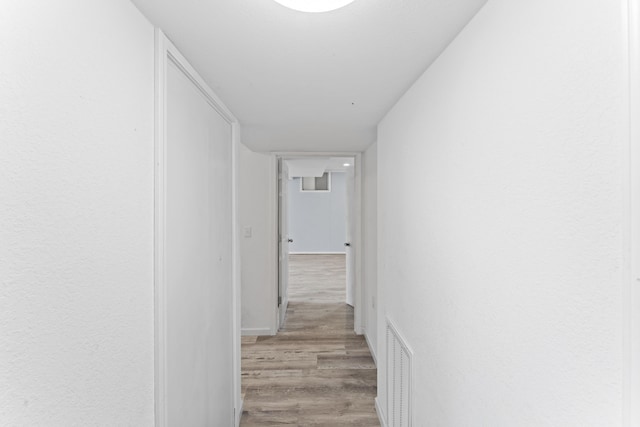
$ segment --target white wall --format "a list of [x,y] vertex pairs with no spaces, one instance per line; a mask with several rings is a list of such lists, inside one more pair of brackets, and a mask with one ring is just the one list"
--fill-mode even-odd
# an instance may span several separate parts
[[[628,142],[626,93],[628,80],[624,2],[605,0],[491,0],[380,123],[378,143],[378,243],[380,312],[392,318],[415,352],[415,422],[419,425],[457,426],[472,425],[511,426],[612,426],[622,424],[622,221],[625,198],[620,189],[626,180],[623,148]],[[381,368],[378,394],[384,403],[384,372]]]
[[[276,303],[275,299],[276,285],[274,281],[275,258],[270,257],[273,238],[273,212],[275,200],[271,200],[273,192],[271,169],[273,160],[271,155],[253,152],[243,145],[238,143],[238,191],[237,195],[238,211],[238,224],[240,228],[241,271],[242,295],[241,299],[242,313],[242,334],[257,335],[271,334],[274,325]],[[246,228],[251,228],[251,237],[245,237]]]
[[293,240],[289,247],[291,253],[345,253],[344,245],[346,236],[346,178],[344,172],[331,172],[331,192],[304,192],[300,190],[300,178],[289,179],[288,198],[288,213],[289,235]]
[[53,2],[9,0],[0,5],[0,54],[3,59],[0,71],[0,379],[0,425],[38,425],[57,426],[80,425],[153,425],[154,402],[153,317],[153,103],[154,43],[153,28],[129,1],[66,0]]
[[362,225],[363,234],[362,277],[363,301],[364,305],[363,312],[365,335],[376,358],[378,352],[377,327],[377,253],[377,143],[373,143],[362,155],[363,162]]

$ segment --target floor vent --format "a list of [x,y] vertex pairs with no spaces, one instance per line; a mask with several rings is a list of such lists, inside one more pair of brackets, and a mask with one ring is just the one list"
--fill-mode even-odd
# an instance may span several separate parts
[[388,427],[412,427],[411,417],[412,353],[411,351],[391,321],[387,319],[386,339],[387,347],[386,369],[387,385],[387,423]]

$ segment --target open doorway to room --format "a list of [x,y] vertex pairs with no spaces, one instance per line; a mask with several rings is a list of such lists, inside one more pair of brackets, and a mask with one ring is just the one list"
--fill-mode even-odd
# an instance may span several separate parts
[[277,278],[277,304],[271,305],[275,310],[273,335],[242,336],[242,374],[244,405],[241,426],[267,425],[272,423],[298,425],[379,425],[374,401],[377,390],[377,369],[360,327],[359,310],[361,306],[359,285],[360,197],[359,154],[334,156],[275,156],[273,160],[274,206],[274,237],[271,241],[278,254],[273,263]]
[[304,306],[317,303],[334,304],[345,311],[341,316],[349,319],[349,329],[357,331],[355,319],[356,293],[356,241],[355,237],[356,223],[355,217],[356,191],[355,157],[341,156],[337,157],[284,157],[278,158],[278,282],[278,329],[282,329],[290,302]]

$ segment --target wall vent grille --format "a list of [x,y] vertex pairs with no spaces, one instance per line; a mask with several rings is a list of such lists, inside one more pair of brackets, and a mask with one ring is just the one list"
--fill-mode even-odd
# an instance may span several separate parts
[[412,352],[391,321],[387,319],[386,339],[387,347],[386,369],[387,385],[387,423],[388,427],[412,427],[411,416]]

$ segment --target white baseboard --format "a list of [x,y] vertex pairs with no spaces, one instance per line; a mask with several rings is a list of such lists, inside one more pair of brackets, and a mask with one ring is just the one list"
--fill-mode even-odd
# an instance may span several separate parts
[[347,254],[343,251],[344,252],[289,252],[290,255],[343,255]]
[[369,340],[368,335],[366,330],[365,329],[364,337],[369,349],[373,359],[376,366],[377,368],[377,358],[375,349],[374,349]]
[[382,408],[379,400],[377,396],[375,399],[375,406],[376,410],[380,423],[381,427],[387,427],[386,418],[384,412]]
[[239,407],[236,413],[235,414],[236,419],[235,420],[235,427],[239,427],[241,421],[243,409],[243,403],[244,403],[243,399],[240,399],[240,402]]
[[241,331],[241,335],[244,336],[269,336],[273,335],[271,328],[242,328]]

